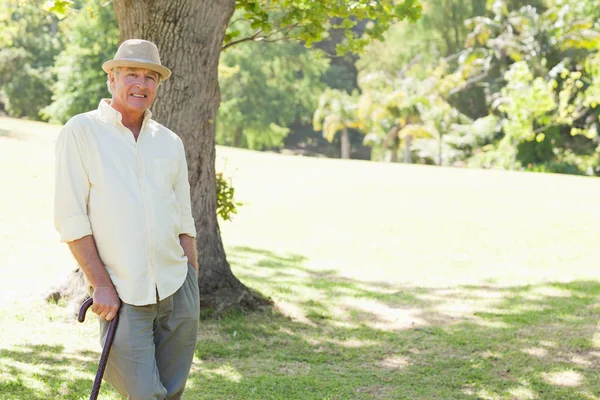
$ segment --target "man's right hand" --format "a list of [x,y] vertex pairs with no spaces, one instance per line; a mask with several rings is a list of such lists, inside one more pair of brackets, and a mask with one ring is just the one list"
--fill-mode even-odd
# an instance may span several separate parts
[[120,306],[120,300],[114,286],[102,286],[94,288],[92,296],[93,302],[92,311],[109,322],[116,316]]

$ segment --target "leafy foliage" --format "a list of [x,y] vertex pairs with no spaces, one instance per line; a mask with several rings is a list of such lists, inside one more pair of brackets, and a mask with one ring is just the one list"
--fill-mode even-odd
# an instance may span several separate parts
[[501,91],[501,95],[497,108],[506,115],[503,123],[504,137],[500,142],[500,146],[510,146],[514,148],[514,153],[512,163],[516,160],[516,146],[523,141],[531,141],[535,139],[539,142],[544,141],[544,133],[536,133],[534,129],[535,124],[546,120],[546,114],[556,109],[556,104],[554,100],[553,84],[540,77],[534,79],[533,75],[525,62],[518,62],[513,64],[505,76],[507,84]]
[[[405,0],[398,2],[391,0],[381,0],[376,2],[369,0],[352,0],[348,1],[326,0],[282,0],[274,2],[266,0],[238,0],[236,4],[237,8],[243,11],[243,19],[255,33],[240,39],[241,31],[235,27],[229,26],[225,40],[225,46],[240,40],[275,40],[279,38],[293,38],[302,42],[309,47],[314,43],[323,40],[332,24],[344,30],[345,40],[336,47],[340,54],[348,52],[360,52],[370,41],[383,39],[383,34],[394,22],[404,19],[415,21],[421,16],[422,8],[418,0]],[[361,36],[351,30],[358,20],[368,20],[373,21]]]
[[74,2],[70,0],[47,0],[43,5],[43,9],[54,14],[61,19],[67,16],[69,12],[71,12],[72,7],[74,4]]
[[225,221],[231,221],[233,214],[237,214],[237,207],[242,205],[242,203],[234,201],[235,190],[231,183],[231,180],[224,178],[223,173],[220,172],[216,174],[217,211],[217,215],[221,217]]
[[[290,131],[311,140],[317,133],[307,128],[311,121],[328,143],[348,141],[348,131],[373,148],[374,159],[396,160],[404,143],[404,160],[424,163],[494,167],[590,174],[600,174],[598,126],[600,111],[600,10],[597,0],[434,0],[376,1],[286,0],[274,2],[263,0],[238,0],[234,17],[227,28],[220,67],[222,102],[217,122],[218,143],[264,150],[281,148]],[[101,61],[111,56],[118,40],[110,7],[102,7],[98,0],[57,0],[43,3],[51,18],[45,20],[26,2],[9,1],[11,7],[2,9],[0,64],[2,94],[9,113],[39,119],[38,110],[48,104],[50,86],[54,94],[52,105],[44,108],[41,117],[63,121],[71,115],[94,107],[105,92]],[[350,57],[329,60],[319,54],[315,47],[332,54],[355,53]],[[360,54],[358,88],[354,66],[355,54]],[[37,35],[44,38],[35,44],[28,37]],[[100,38],[94,33],[100,31],[109,32]],[[401,20],[417,21],[409,25]]]
[[58,33],[58,18],[29,2],[18,4],[4,0],[0,5],[0,88],[2,101],[8,114],[15,117],[25,117],[36,120],[41,119],[38,113],[40,109],[50,103],[51,95],[51,86],[55,78],[52,73],[52,66],[54,62],[54,57],[59,53],[63,46]]
[[[485,1],[457,0],[424,0],[422,5],[423,9],[421,18],[413,24],[397,23],[391,26],[384,34],[385,41],[375,41],[366,46],[364,55],[358,62],[359,67],[365,74],[384,70],[392,74],[400,70],[417,56],[425,64],[437,62],[440,57],[446,57],[456,53],[463,49],[466,36],[470,30],[465,26],[464,21],[485,12]],[[423,69],[421,79],[427,71]]]
[[[58,56],[54,67],[58,78],[53,88],[52,104],[44,108],[40,113],[46,118],[53,121],[64,123],[74,115],[96,108],[101,98],[108,96],[106,85],[106,75],[101,67],[103,63],[114,56],[119,42],[119,33],[117,23],[110,5],[101,0],[88,0],[83,8],[71,11],[72,15],[60,25],[67,42],[65,48]],[[96,34],[103,31],[102,35]]]
[[[364,91],[361,100],[361,112],[369,132],[365,139],[369,145],[376,147],[381,145],[384,153],[388,148],[391,140],[398,138],[405,141],[405,162],[409,162],[412,140],[416,138],[415,147],[421,159],[440,165],[447,164],[457,157],[462,157],[464,152],[470,149],[467,144],[475,144],[477,140],[467,140],[469,130],[466,125],[474,122],[450,104],[447,99],[449,91],[464,81],[459,74],[453,73],[448,74],[442,66],[426,72],[427,77],[422,79],[412,76],[405,77],[403,73],[396,77],[386,72],[367,74],[361,80],[361,87]],[[398,150],[391,148],[392,154]]]
[[[591,173],[598,170],[597,155],[592,151],[597,145],[598,105],[598,64],[599,36],[598,11],[591,1],[563,1],[531,2],[498,0],[489,2],[485,13],[466,20],[465,49],[435,62],[427,55],[404,60],[404,67],[389,71],[384,61],[381,70],[373,70],[374,64],[366,64],[361,81],[362,94],[378,101],[366,101],[371,109],[366,123],[369,133],[366,138],[373,147],[386,142],[390,135],[401,137],[418,135],[414,148],[421,162],[430,162],[437,147],[437,163],[452,163],[491,167],[516,168],[524,165],[531,170],[537,163],[543,170],[572,171],[560,165],[573,165],[575,171]],[[436,27],[435,32],[444,32],[444,27]],[[373,77],[380,83],[373,85]]]
[[313,117],[313,125],[314,129],[323,133],[323,137],[332,142],[336,134],[345,128],[361,128],[361,122],[358,118],[357,93],[349,95],[345,92],[333,89],[328,89],[320,97],[318,106]]
[[[550,1],[546,10],[542,13],[530,6],[510,11],[504,2],[496,2],[492,8],[493,18],[478,17],[468,22],[473,30],[467,40],[467,47],[461,58],[464,70],[484,77],[487,84],[487,100],[492,108],[501,114],[504,135],[497,143],[485,150],[490,156],[485,164],[513,168],[518,166],[518,161],[528,162],[531,158],[524,153],[521,161],[520,149],[546,148],[550,139],[555,151],[546,152],[547,158],[542,163],[560,164],[561,154],[577,154],[580,140],[569,139],[582,134],[592,143],[597,134],[596,122],[598,113],[592,108],[596,84],[594,69],[587,68],[600,47],[597,31],[599,26],[589,5],[593,2]],[[559,132],[551,134],[550,128],[559,127]],[[522,146],[526,142],[532,142],[530,146]]]
[[319,52],[306,49],[296,43],[279,42],[270,44],[243,43],[226,50],[222,55],[220,66],[220,86],[222,93],[222,102],[218,113],[217,138],[218,143],[259,150],[281,147],[289,131],[288,127],[295,121],[309,121],[323,87],[320,78],[328,66],[328,61]]
[[344,91],[333,89],[327,89],[320,97],[318,106],[313,115],[313,128],[317,131],[322,131],[323,137],[330,143],[333,141],[337,133],[341,131],[340,145],[342,158],[350,158],[351,148],[348,129],[353,128],[363,129],[363,119],[359,117],[358,94],[356,91],[350,95]]

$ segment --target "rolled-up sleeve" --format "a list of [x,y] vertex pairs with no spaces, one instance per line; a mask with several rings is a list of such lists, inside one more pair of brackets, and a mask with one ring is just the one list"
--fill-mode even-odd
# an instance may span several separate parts
[[179,206],[181,221],[179,234],[186,234],[192,237],[196,238],[196,232],[194,220],[192,215],[190,195],[190,188],[188,176],[188,170],[183,143],[179,140],[178,168],[177,177],[174,187],[175,196]]
[[55,227],[59,234],[61,242],[70,242],[92,234],[92,230],[88,216],[88,204],[90,187],[89,172],[86,167],[87,154],[83,148],[81,133],[77,123],[72,120],[64,126],[57,140],[55,152],[55,185],[54,208],[54,221]]

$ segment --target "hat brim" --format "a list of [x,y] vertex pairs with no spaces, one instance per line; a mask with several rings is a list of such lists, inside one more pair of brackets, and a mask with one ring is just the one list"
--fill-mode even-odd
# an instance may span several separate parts
[[171,75],[171,70],[161,65],[154,63],[132,59],[121,59],[117,60],[111,60],[107,61],[102,65],[102,69],[107,73],[113,69],[117,67],[143,68],[157,72],[161,76],[161,80],[167,80]]

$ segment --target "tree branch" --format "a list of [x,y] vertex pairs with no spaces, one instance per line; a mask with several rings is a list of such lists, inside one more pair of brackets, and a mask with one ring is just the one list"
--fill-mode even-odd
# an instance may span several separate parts
[[[299,26],[299,23],[295,23],[286,28],[285,32],[281,30],[274,31],[264,36],[258,36],[264,31],[259,30],[254,34],[252,36],[233,41],[223,46],[222,51],[232,46],[243,42],[250,41],[263,41],[271,43],[276,42],[282,40],[288,39],[291,31]],[[276,39],[268,40],[267,39],[276,34],[282,34],[282,36]]]
[[382,148],[384,152],[386,151],[389,146],[392,139],[397,136],[400,129],[400,125],[394,125],[388,132],[382,144]]
[[252,35],[252,36],[236,40],[228,43],[222,47],[222,51],[232,46],[243,42],[250,41],[254,41],[262,31],[262,29],[259,29],[259,30]]
[[405,77],[406,72],[413,66],[421,61],[423,57],[419,52],[408,64],[407,64],[399,71],[398,76],[400,79],[404,79]]
[[234,20],[230,21],[229,25],[228,23],[228,28],[232,26],[239,21],[244,20],[246,20],[242,17],[238,18]]
[[[573,122],[578,120],[584,116],[589,110],[589,108],[582,105],[578,107],[578,108],[575,112],[576,117],[575,115],[573,118]],[[543,126],[534,130],[533,133],[537,134],[545,131],[548,129],[559,126],[566,125],[566,123],[554,123],[549,125]]]
[[[276,41],[288,39],[291,32],[291,31],[299,26],[299,23],[295,23],[286,28],[287,30],[282,35],[280,38],[271,40],[268,42],[274,42]],[[280,33],[284,31],[279,31],[279,30],[271,33],[264,37],[264,39],[267,39],[272,36]]]
[[481,81],[487,77],[489,73],[487,70],[486,71],[480,74],[475,76],[468,80],[462,85],[449,91],[447,95],[451,96],[462,91],[466,89],[473,84]]
[[446,62],[449,62],[455,59],[460,57],[463,51],[459,51],[444,58],[442,59]]

